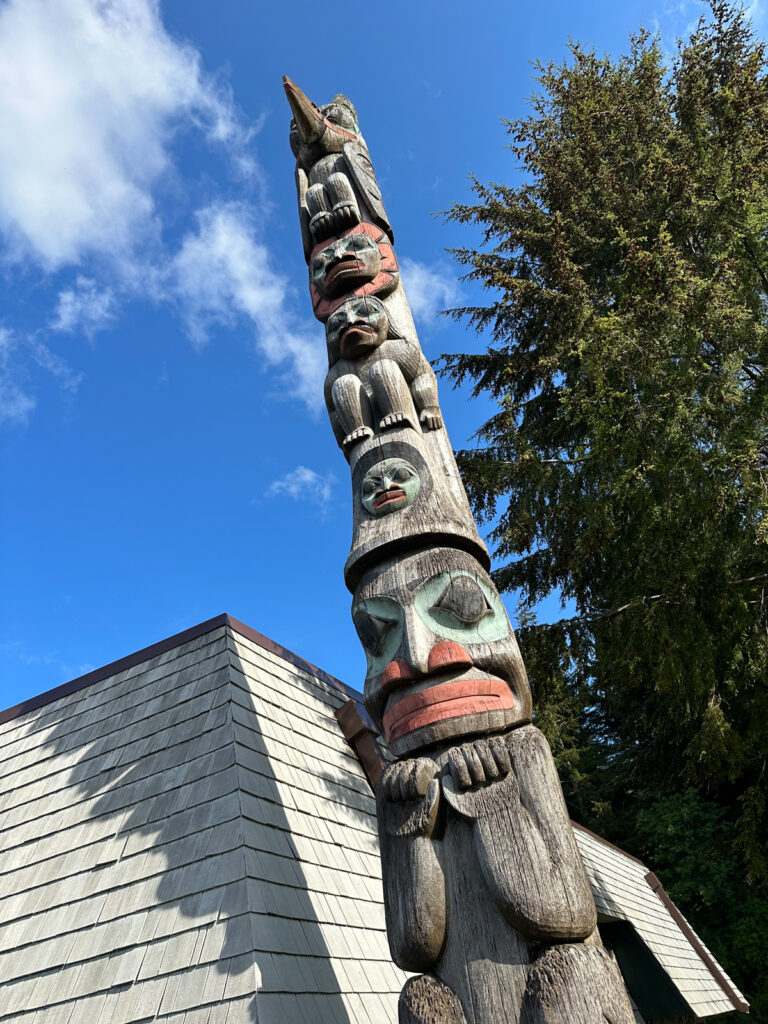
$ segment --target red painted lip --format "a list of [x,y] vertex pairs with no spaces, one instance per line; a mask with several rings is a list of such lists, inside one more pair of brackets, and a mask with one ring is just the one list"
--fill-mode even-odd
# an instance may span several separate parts
[[376,510],[388,504],[407,498],[405,490],[398,488],[390,488],[379,495],[373,503],[373,509]]
[[352,274],[356,276],[364,274],[365,268],[364,264],[360,261],[354,258],[342,257],[342,259],[330,269],[326,275],[326,284],[331,283],[339,276],[346,276]]
[[433,686],[421,691],[404,696],[390,707],[382,717],[386,740],[389,742],[417,729],[447,719],[461,717],[472,713],[512,709],[515,705],[514,697],[508,685],[500,679],[461,679]]

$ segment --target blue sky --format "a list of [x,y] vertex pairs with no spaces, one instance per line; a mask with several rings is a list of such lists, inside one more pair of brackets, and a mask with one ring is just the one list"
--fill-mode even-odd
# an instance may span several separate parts
[[[531,60],[561,59],[569,35],[617,55],[639,23],[661,31],[666,47],[696,19],[700,5],[627,2],[516,4],[425,0],[382,4],[257,3],[252,0],[0,0],[0,422],[2,565],[0,608],[0,707],[11,705],[225,610],[354,686],[361,686],[365,662],[350,621],[342,570],[352,533],[348,472],[321,407],[325,352],[323,328],[311,316],[296,210],[282,74],[287,73],[319,104],[344,91],[356,104],[396,235],[396,248],[427,358],[480,345],[475,335],[436,318],[436,310],[474,298],[443,250],[475,242],[473,232],[430,215],[468,197],[466,176],[510,181],[516,173],[499,119],[521,116],[533,87]],[[441,407],[455,447],[463,446],[491,410],[442,384]],[[541,610],[547,618],[559,614],[553,600]]]

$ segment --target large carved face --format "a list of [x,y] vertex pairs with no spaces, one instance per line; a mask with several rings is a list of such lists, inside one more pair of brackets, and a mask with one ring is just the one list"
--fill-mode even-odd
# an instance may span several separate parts
[[368,665],[364,688],[366,706],[395,754],[401,756],[438,743],[453,742],[472,735],[500,731],[531,720],[531,697],[521,655],[504,607],[489,577],[471,555],[454,549],[440,548],[391,560],[363,577],[355,593],[352,612],[358,634],[367,654]]
[[363,221],[349,229],[339,238],[316,246],[309,259],[310,291],[314,313],[319,320],[325,321],[344,300],[345,296],[375,295],[381,298],[391,293],[397,286],[399,279],[399,268],[392,244],[387,235],[379,226]]
[[400,510],[411,505],[418,495],[421,485],[419,475],[415,467],[403,458],[389,458],[375,464],[366,472],[361,489],[361,502],[371,516],[380,517]]
[[379,300],[371,296],[363,296],[349,299],[337,308],[329,318],[326,324],[326,336],[331,364],[340,358],[356,359],[378,347],[387,337],[389,323],[385,308]]
[[310,270],[311,283],[323,297],[332,298],[352,291],[361,285],[373,280],[381,269],[381,255],[375,241],[365,233],[358,231],[353,231],[315,251],[311,259]]

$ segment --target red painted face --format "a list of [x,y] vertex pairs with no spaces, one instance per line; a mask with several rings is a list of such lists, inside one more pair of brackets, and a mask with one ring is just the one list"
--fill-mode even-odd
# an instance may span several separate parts
[[314,248],[309,258],[310,291],[313,309],[318,320],[325,322],[338,306],[351,296],[376,295],[383,298],[394,290],[399,280],[399,268],[392,244],[384,231],[379,227],[370,223],[360,223],[342,234],[338,239],[326,239]]
[[530,719],[530,695],[517,644],[503,608],[490,580],[470,554],[441,549],[392,561],[384,570],[363,579],[356,593],[352,615],[369,660],[365,686],[366,705],[397,756],[434,744],[480,732],[499,731]]

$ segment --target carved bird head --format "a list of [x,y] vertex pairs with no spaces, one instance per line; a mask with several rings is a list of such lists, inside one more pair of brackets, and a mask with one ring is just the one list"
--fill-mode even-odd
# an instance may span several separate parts
[[284,75],[283,84],[293,115],[290,128],[290,142],[292,150],[300,164],[307,170],[324,155],[341,152],[346,142],[362,140],[355,108],[349,99],[338,93],[329,104],[319,107],[313,103],[294,82]]

